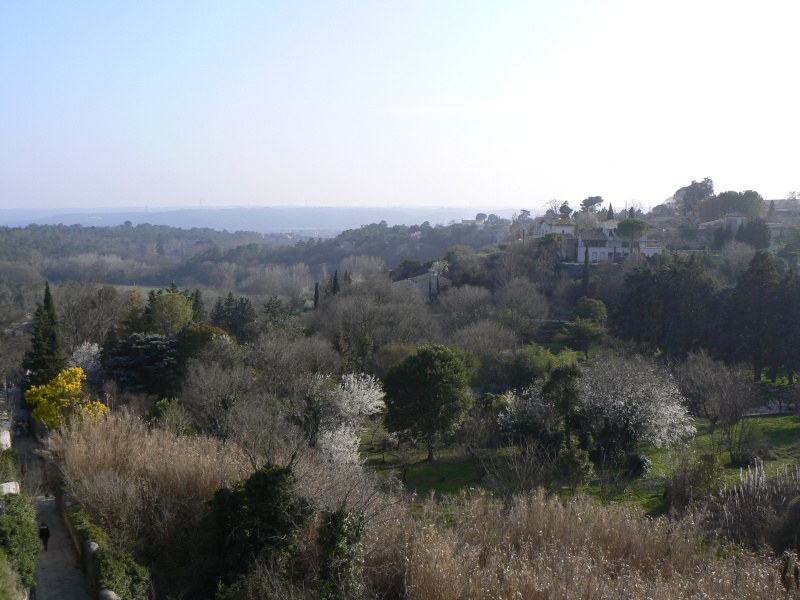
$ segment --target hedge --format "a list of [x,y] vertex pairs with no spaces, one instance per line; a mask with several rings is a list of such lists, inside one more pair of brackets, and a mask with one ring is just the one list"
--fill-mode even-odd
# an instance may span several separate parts
[[[92,541],[99,546],[95,555],[97,579],[93,584],[97,590],[107,589],[117,594],[121,600],[147,600],[150,583],[149,570],[136,562],[131,553],[117,546],[110,541],[106,533],[92,521],[90,514],[84,508],[73,506],[68,509],[67,514],[71,524],[79,540],[82,554],[85,554],[86,542]],[[90,559],[86,556],[81,556],[86,561]]]
[[38,527],[36,519],[36,512],[32,501],[28,496],[13,494],[7,494],[0,497],[4,509],[0,515],[0,548],[6,555],[11,566],[19,575],[21,583],[28,588],[34,584],[35,578],[35,562],[40,549],[40,543],[38,537]]

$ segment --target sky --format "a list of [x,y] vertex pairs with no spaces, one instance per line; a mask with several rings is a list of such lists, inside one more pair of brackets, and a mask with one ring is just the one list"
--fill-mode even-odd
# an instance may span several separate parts
[[691,181],[711,176],[717,191],[753,189],[774,200],[800,188],[800,3],[795,0],[673,0],[664,3],[635,0],[434,0],[317,2],[304,0],[126,2],[3,0],[0,4],[0,208],[264,206],[461,206],[483,211],[501,207],[537,209],[555,197],[577,207],[583,198],[599,195],[617,207],[633,200],[645,207],[658,205]]

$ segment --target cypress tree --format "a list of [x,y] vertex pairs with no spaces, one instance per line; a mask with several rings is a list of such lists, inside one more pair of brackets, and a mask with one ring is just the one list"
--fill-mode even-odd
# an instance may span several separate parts
[[609,208],[608,208],[606,220],[613,220],[614,218],[614,214],[613,209],[611,203],[609,203]]
[[319,304],[319,282],[315,282],[314,296],[313,305],[315,309],[318,308]]
[[26,390],[35,385],[42,385],[47,383],[55,377],[65,366],[65,361],[62,354],[60,334],[54,302],[49,287],[49,282],[46,282],[44,298],[42,303],[37,306],[34,318],[34,328],[31,348],[25,353],[22,364],[23,370],[27,371],[25,383]]
[[331,289],[332,294],[337,294],[340,290],[340,286],[338,276],[338,269],[334,274],[332,285],[332,291]]
[[588,247],[589,246],[585,247],[582,280],[582,292],[583,296],[588,296],[589,280],[589,256]]

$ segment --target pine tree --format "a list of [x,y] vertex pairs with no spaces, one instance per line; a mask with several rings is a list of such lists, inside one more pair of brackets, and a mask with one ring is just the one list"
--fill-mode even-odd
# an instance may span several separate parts
[[193,316],[193,320],[195,324],[203,324],[205,320],[205,312],[206,314],[204,303],[200,289],[195,289],[194,293],[191,295]]
[[44,298],[42,303],[37,306],[34,318],[34,328],[32,340],[32,346],[24,355],[22,366],[27,373],[25,384],[26,390],[35,385],[45,385],[59,374],[65,367],[65,361],[62,354],[60,334],[54,302],[50,290],[48,281],[46,282]]

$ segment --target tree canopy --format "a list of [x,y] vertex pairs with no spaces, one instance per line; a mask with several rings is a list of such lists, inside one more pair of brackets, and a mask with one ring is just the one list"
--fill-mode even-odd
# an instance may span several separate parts
[[464,355],[456,349],[441,345],[430,344],[421,346],[416,354],[388,371],[384,380],[386,411],[386,426],[389,431],[403,434],[426,445],[430,462],[434,459],[434,443],[438,435],[444,433],[457,424],[470,405],[468,391],[470,374]]

